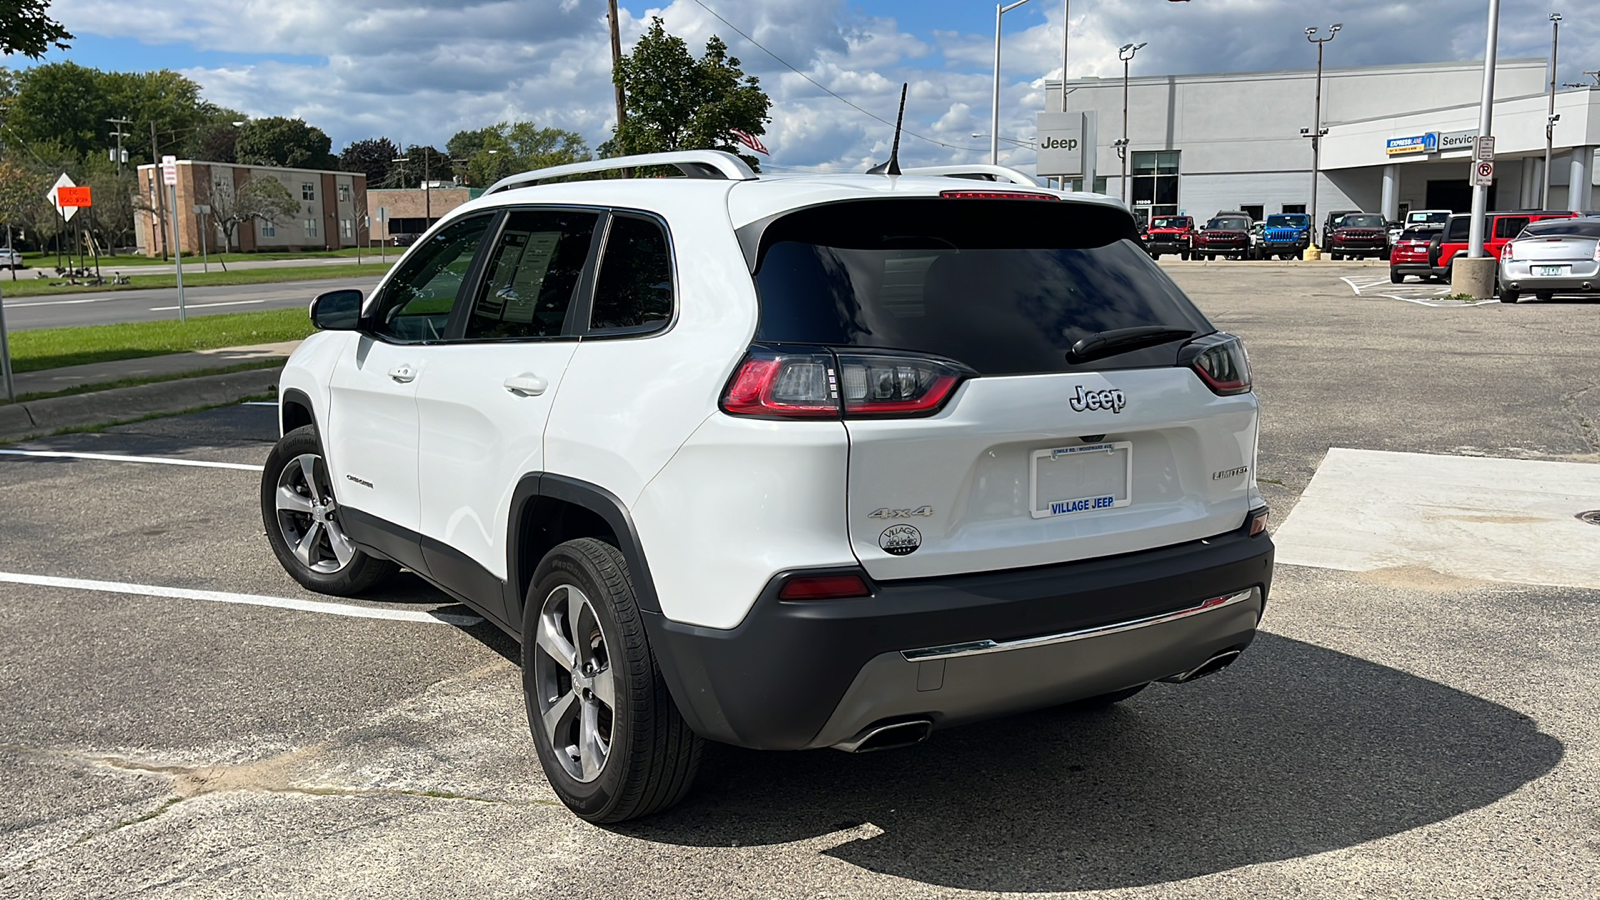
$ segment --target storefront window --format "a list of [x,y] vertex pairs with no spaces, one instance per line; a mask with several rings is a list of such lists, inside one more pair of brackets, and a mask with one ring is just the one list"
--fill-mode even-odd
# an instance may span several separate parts
[[1131,154],[1131,200],[1134,206],[1147,208],[1150,215],[1168,215],[1178,213],[1179,151],[1175,150],[1136,151]]

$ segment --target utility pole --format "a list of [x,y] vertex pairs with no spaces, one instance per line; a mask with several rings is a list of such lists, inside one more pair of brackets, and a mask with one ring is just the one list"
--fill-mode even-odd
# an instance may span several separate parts
[[1138,50],[1146,46],[1146,43],[1134,44],[1130,43],[1118,48],[1118,58],[1124,62],[1123,95],[1123,123],[1122,136],[1118,149],[1121,160],[1121,192],[1124,205],[1128,204],[1128,166],[1129,144],[1128,124],[1129,92],[1129,67]]
[[1549,15],[1552,26],[1552,43],[1546,129],[1546,144],[1543,171],[1543,184],[1540,203],[1540,209],[1549,209],[1550,170],[1553,145],[1553,126],[1560,119],[1554,112],[1557,72],[1559,27],[1562,20],[1562,13],[1556,12]]
[[123,166],[125,161],[122,140],[130,135],[122,131],[122,126],[131,124],[132,120],[124,118],[111,118],[106,121],[117,127],[112,135],[117,141],[114,160],[117,166],[117,175],[119,180],[123,173]]
[[[150,123],[151,152],[152,164],[159,164],[161,160],[158,147],[156,126],[153,119]],[[158,222],[164,224],[166,214],[163,193],[158,187],[155,191],[157,206]],[[165,260],[169,257],[165,239],[160,234],[162,228],[160,224],[152,231],[155,231],[157,237],[162,237],[162,259]],[[152,171],[152,185],[154,185],[159,168]]]
[[625,118],[625,102],[624,91],[621,83],[617,78],[621,55],[621,50],[617,0],[608,0],[611,53],[613,66],[612,70],[617,121],[617,127],[620,132]]

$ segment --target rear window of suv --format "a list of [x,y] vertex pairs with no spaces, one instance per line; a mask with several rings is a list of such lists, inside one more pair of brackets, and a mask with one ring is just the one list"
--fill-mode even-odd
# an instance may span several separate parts
[[[1074,371],[1065,354],[1076,341],[1103,331],[1139,326],[1167,326],[1204,334],[1215,330],[1139,245],[1133,220],[1119,209],[1070,202],[921,198],[841,202],[798,211],[773,221],[764,231],[754,276],[761,304],[757,341],[916,351],[955,360],[989,376]],[[1083,364],[1101,369],[1174,364],[1173,344]]]

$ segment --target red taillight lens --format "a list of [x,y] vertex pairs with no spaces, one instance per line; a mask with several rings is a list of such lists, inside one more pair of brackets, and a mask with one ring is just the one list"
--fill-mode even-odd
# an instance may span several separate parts
[[1516,241],[1511,241],[1503,246],[1500,257],[1502,261],[1511,261],[1516,259],[1516,251],[1517,245]]
[[1247,393],[1253,388],[1248,358],[1241,340],[1236,336],[1217,333],[1203,337],[1185,348],[1182,357],[1212,391],[1220,396]]
[[833,355],[826,352],[785,353],[753,350],[736,372],[724,394],[721,406],[725,412],[737,415],[797,418],[837,417],[840,413]]
[[1011,199],[1034,200],[1060,200],[1058,196],[1051,194],[1017,191],[944,190],[940,194],[941,198],[954,199]]
[[823,600],[870,596],[870,590],[860,575],[851,573],[791,577],[783,585],[779,592],[779,600]]
[[976,373],[950,361],[929,357],[883,353],[835,353],[824,349],[791,351],[756,346],[734,374],[723,397],[720,408],[732,415],[790,418],[909,416],[931,415],[943,407],[963,379]]

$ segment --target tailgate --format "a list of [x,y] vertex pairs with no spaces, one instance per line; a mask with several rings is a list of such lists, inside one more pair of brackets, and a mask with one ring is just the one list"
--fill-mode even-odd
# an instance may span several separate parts
[[852,549],[873,578],[895,579],[1034,566],[1133,552],[1213,536],[1241,526],[1248,509],[1259,407],[1253,394],[1216,396],[1186,367],[975,378],[965,383],[940,415],[919,419],[846,420],[850,446],[847,511]]

